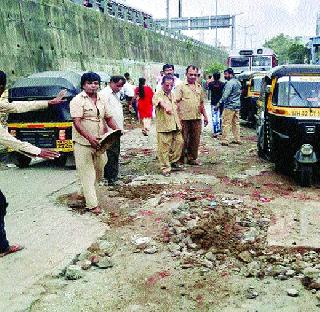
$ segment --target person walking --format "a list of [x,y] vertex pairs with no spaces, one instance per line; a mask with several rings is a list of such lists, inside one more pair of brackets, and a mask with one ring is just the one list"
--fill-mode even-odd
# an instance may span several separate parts
[[208,83],[208,88],[210,95],[211,102],[212,124],[212,135],[215,139],[220,132],[221,134],[221,117],[223,112],[223,108],[222,104],[217,110],[217,105],[220,100],[222,96],[224,87],[224,83],[219,80],[221,76],[219,72],[217,72],[213,74],[213,80]]
[[146,79],[144,78],[139,78],[139,85],[135,90],[135,95],[137,99],[138,107],[138,115],[143,125],[142,133],[146,136],[148,136],[150,129],[153,111],[152,98],[154,94],[150,86],[146,85]]
[[224,77],[227,82],[226,83],[224,88],[222,97],[218,103],[216,108],[224,107],[222,117],[222,130],[221,145],[225,146],[229,146],[229,133],[232,129],[233,137],[233,141],[230,143],[241,144],[240,133],[240,124],[239,119],[241,88],[241,84],[234,76],[233,68],[229,68],[224,71]]
[[161,168],[163,176],[169,176],[172,171],[180,170],[183,168],[176,162],[180,159],[183,145],[183,139],[181,131],[182,128],[177,111],[175,97],[172,91],[174,84],[174,79],[171,75],[163,76],[162,83],[162,89],[156,92],[153,98],[153,104],[155,107],[157,136],[157,155]]
[[[22,101],[9,103],[7,96],[7,92],[5,92],[6,84],[7,80],[6,75],[3,71],[0,71],[0,113],[22,113],[46,108],[50,105],[54,105],[61,104],[63,101],[64,92],[59,93],[57,97],[49,101],[32,101],[34,102]],[[27,142],[20,141],[8,133],[6,129],[1,126],[0,129],[0,144],[6,147],[11,148],[16,151],[31,156],[35,156],[47,159],[53,159],[59,157],[59,153],[45,149],[41,149]],[[8,204],[6,197],[0,190],[0,257],[3,257],[9,254],[17,252],[23,249],[21,245],[16,244],[14,245],[10,245],[6,235],[5,224],[5,220]]]
[[70,104],[70,111],[73,121],[72,136],[74,144],[74,153],[77,172],[79,176],[86,203],[87,210],[95,214],[100,214],[102,211],[98,201],[95,186],[102,177],[107,158],[105,153],[99,153],[100,144],[99,140],[107,131],[105,124],[113,130],[119,129],[109,110],[107,101],[97,93],[100,85],[101,79],[99,75],[93,72],[83,73],[81,80],[81,87],[83,91],[73,98]]
[[[123,106],[120,100],[120,91],[125,83],[125,78],[122,76],[112,76],[110,79],[109,85],[100,92],[100,95],[105,98],[109,109],[113,117],[119,128],[119,129],[124,130],[124,121]],[[118,179],[119,169],[120,147],[120,137],[118,137],[107,150],[107,156],[108,160],[104,168],[104,178],[107,182],[109,186],[114,185]]]
[[[176,76],[174,71],[175,69],[173,64],[164,64],[162,69],[163,75],[164,76],[168,76],[168,75],[173,77],[174,81],[173,91],[174,90],[175,90],[178,85],[182,84],[182,83],[181,79]],[[156,91],[161,90],[162,88],[162,79],[159,79],[156,87]]]
[[175,93],[177,101],[178,111],[182,125],[182,132],[184,140],[184,145],[179,163],[184,164],[186,157],[187,159],[187,163],[191,165],[201,165],[197,158],[198,158],[198,150],[200,142],[200,138],[202,125],[202,115],[204,119],[204,126],[208,125],[208,119],[204,105],[204,101],[205,95],[201,85],[197,83],[198,73],[198,68],[193,65],[189,65],[186,70],[186,75],[187,79],[182,84],[178,85]]

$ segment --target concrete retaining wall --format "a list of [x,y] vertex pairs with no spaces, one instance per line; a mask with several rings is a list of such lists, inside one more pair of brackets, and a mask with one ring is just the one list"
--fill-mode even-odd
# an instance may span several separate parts
[[154,77],[159,71],[161,64],[166,63],[178,64],[182,67],[192,63],[204,68],[215,60],[224,61],[225,53],[219,49],[201,50],[188,42],[181,42],[134,24],[119,20],[94,10],[77,5],[68,0],[2,0],[0,8],[0,69],[8,73],[11,81],[18,77],[25,76],[36,71],[70,69],[81,71],[90,70],[105,71],[111,74],[130,71],[134,77],[144,75],[148,78]]

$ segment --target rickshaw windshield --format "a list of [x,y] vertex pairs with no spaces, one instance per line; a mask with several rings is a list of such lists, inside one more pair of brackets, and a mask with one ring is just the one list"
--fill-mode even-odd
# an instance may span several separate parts
[[258,78],[253,78],[251,82],[250,90],[256,92],[260,92],[260,91],[262,84],[262,77],[256,77]]
[[276,88],[277,93],[276,95],[277,101],[277,105],[281,106],[296,107],[320,107],[320,76],[316,76],[308,77],[310,76],[301,77],[295,77],[283,77],[279,78]]

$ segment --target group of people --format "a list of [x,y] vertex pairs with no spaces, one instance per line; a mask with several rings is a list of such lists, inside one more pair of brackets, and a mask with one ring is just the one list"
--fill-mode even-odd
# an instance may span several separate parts
[[[108,185],[114,185],[118,179],[120,150],[120,137],[124,130],[124,124],[123,105],[121,101],[121,92],[127,88],[125,97],[129,106],[136,100],[138,114],[143,124],[142,132],[145,136],[149,134],[153,109],[155,113],[157,138],[157,156],[161,169],[161,173],[165,176],[169,176],[172,171],[182,170],[185,163],[192,165],[200,165],[198,158],[198,153],[203,120],[204,127],[208,125],[208,118],[205,108],[205,93],[201,84],[198,80],[199,70],[195,65],[189,65],[186,70],[186,79],[182,81],[174,75],[174,66],[170,64],[165,64],[155,92],[147,85],[145,78],[140,78],[138,87],[133,88],[133,83],[128,73],[124,76],[112,76],[107,87],[100,89],[101,77],[93,72],[84,73],[81,78],[81,85],[82,91],[70,101],[70,111],[73,122],[72,135],[77,173],[79,177],[87,210],[98,215],[101,211],[96,191],[96,185],[103,177]],[[234,137],[234,143],[240,144],[239,117],[241,85],[234,77],[233,71],[230,67],[224,73],[226,84],[221,83],[219,74],[215,74],[213,82],[209,84],[209,88],[212,92],[211,100],[212,112],[219,110],[222,114],[222,132],[221,145],[229,145],[229,131],[232,130]],[[18,113],[45,108],[49,105],[58,105],[64,102],[64,93],[60,92],[57,97],[49,101],[17,102],[9,103],[5,90],[6,86],[6,74],[0,71],[0,113]],[[49,150],[41,149],[28,143],[17,140],[1,126],[0,131],[0,144],[4,145],[29,156],[35,156],[51,159],[59,157],[59,153]],[[8,204],[4,195],[0,190],[0,257],[23,249],[18,245],[9,245],[6,235],[4,219]],[[120,134],[113,137],[105,153],[100,139],[107,133],[116,130]]]

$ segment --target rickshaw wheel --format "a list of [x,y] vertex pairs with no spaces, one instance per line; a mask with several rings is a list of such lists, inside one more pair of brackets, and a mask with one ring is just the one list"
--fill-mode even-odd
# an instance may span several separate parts
[[24,168],[28,167],[31,161],[31,158],[24,155],[18,153],[14,153],[12,160],[15,165],[20,168]]
[[67,159],[68,155],[66,154],[61,154],[60,157],[57,158],[53,160],[55,165],[59,167],[64,167],[67,161]]
[[303,165],[305,166],[300,166],[296,172],[296,179],[298,184],[303,187],[309,187],[312,185],[313,175],[313,170],[311,166],[309,166]]

